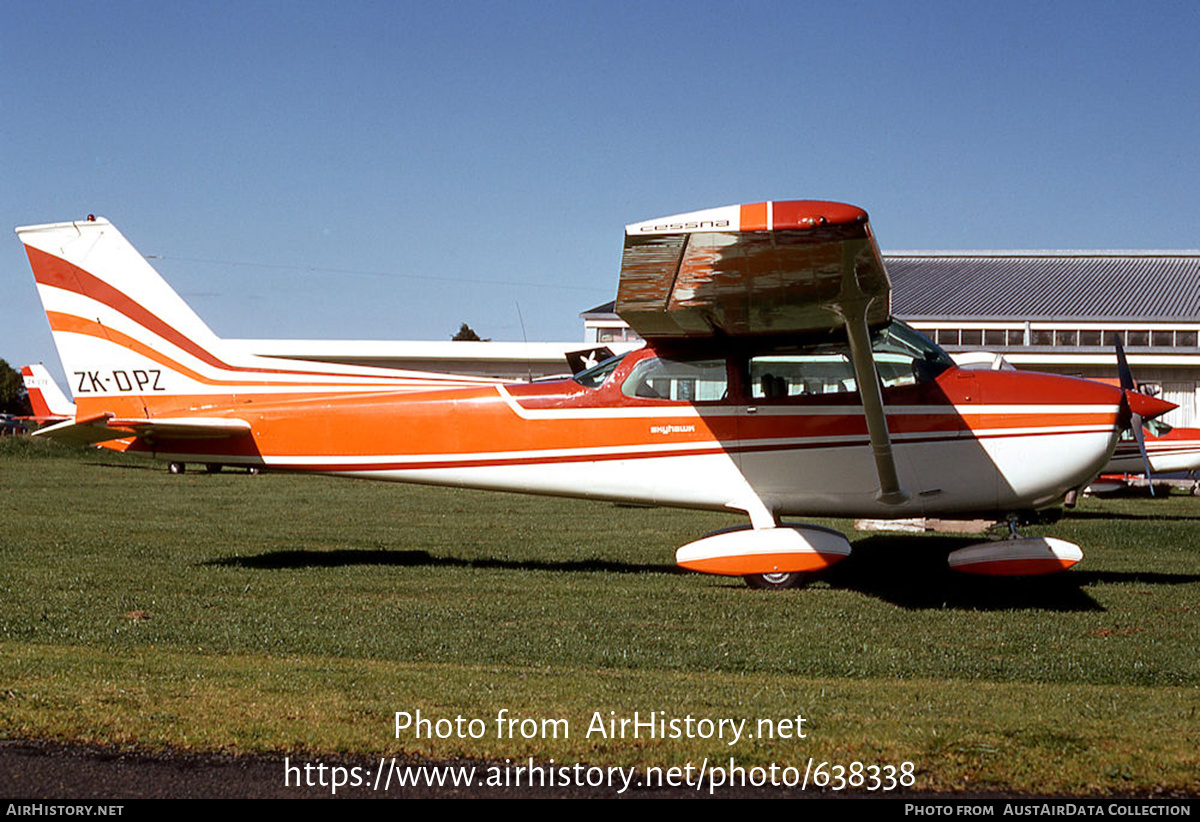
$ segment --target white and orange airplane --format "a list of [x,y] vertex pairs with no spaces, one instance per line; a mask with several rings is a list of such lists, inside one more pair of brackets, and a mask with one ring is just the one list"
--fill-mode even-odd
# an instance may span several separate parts
[[[627,226],[616,310],[648,344],[565,379],[522,383],[254,356],[219,339],[108,221],[100,219],[19,228],[77,405],[75,417],[38,433],[80,442],[120,441],[122,447],[167,461],[218,463],[386,480],[745,512],[751,527],[717,532],[678,549],[677,562],[700,572],[744,576],[753,587],[791,587],[851,553],[845,536],[827,529],[782,522],[789,515],[895,518],[961,515],[1016,519],[1056,504],[1100,473],[1130,417],[1150,418],[1174,406],[1142,395],[1089,381],[1034,373],[959,369],[935,344],[889,316],[890,285],[866,213],[857,207],[820,201],[779,201],[722,207]],[[948,560],[958,570],[1003,575],[1047,573],[1071,567],[1082,555],[1078,546],[1051,538],[1017,538],[960,548]]]
[[74,419],[76,414],[75,404],[69,401],[44,365],[40,364],[21,366],[21,373],[33,413],[32,417],[24,418],[41,423],[56,423]]
[[[1188,427],[1173,427],[1156,419],[1147,422],[1144,431],[1145,445],[1152,474],[1157,475],[1178,472],[1200,472],[1200,429]],[[1130,432],[1123,432],[1111,460],[1101,473],[1108,474],[1144,474],[1144,465],[1139,449]]]

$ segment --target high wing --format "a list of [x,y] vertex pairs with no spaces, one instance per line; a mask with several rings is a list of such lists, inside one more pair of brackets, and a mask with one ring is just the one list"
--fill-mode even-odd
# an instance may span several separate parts
[[883,406],[882,389],[870,345],[870,328],[890,319],[890,284],[865,211],[847,204],[804,200],[726,206],[627,225],[616,307],[617,314],[651,344],[681,344],[707,338],[758,337],[845,329],[880,482],[879,501],[897,505],[909,497],[900,485]]
[[853,206],[823,201],[787,201],[728,206],[627,225],[616,308],[617,313],[643,338],[653,341],[669,338],[761,335],[830,330],[842,326],[842,306],[856,298],[868,302],[867,320],[872,326],[889,320],[890,285],[864,210]]

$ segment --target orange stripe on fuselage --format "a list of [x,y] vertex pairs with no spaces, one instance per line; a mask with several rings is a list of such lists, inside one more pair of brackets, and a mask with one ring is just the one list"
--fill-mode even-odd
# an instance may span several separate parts
[[1112,427],[1116,421],[1116,408],[1110,413],[1073,413],[1068,415],[1040,413],[1032,410],[1024,413],[984,414],[967,412],[961,415],[966,429],[973,434],[1006,429],[1024,429],[1044,427],[1083,426],[1093,426]]
[[[212,397],[193,398],[197,404],[187,408],[187,398],[171,412],[233,417],[250,422],[254,437],[199,443],[158,438],[159,451],[216,454],[223,451],[315,461],[297,466],[324,470],[370,470],[476,464],[507,464],[625,458],[631,459],[677,455],[866,445],[866,429],[863,414],[810,415],[761,420],[752,431],[738,429],[747,419],[730,414],[718,416],[656,416],[653,408],[636,417],[606,416],[601,408],[593,418],[521,419],[496,388],[467,388],[451,390],[283,397],[246,395],[231,406],[212,408]],[[940,429],[926,417],[897,415],[888,419],[894,433],[928,434],[922,442],[946,442],[962,437],[956,414],[940,414]],[[1041,415],[1031,413],[1019,416],[1023,428],[1052,434],[1067,426],[1104,422],[1105,414]],[[1003,437],[1014,425],[1010,416],[986,423],[982,416],[971,433],[982,438],[992,431]],[[330,461],[340,458],[359,461],[341,465]]]
[[[130,350],[190,379],[203,385],[257,388],[278,387],[308,388],[314,391],[338,391],[350,387],[376,388],[380,390],[392,390],[407,383],[415,383],[417,388],[423,388],[424,377],[399,376],[359,377],[348,375],[316,373],[332,380],[343,380],[325,384],[315,383],[310,380],[236,380],[223,377],[218,379],[208,377],[117,330],[77,316],[53,311],[46,311],[52,331],[80,334],[107,341]],[[234,373],[255,374],[289,374],[297,373],[263,369],[258,371],[244,367]],[[431,376],[431,381],[436,381],[436,377]]]
[[[104,326],[95,321],[85,319],[75,315],[47,310],[47,315],[52,331],[72,333],[88,336],[107,341],[128,349],[157,363],[169,370],[177,372],[199,383],[209,385],[226,384],[230,385],[261,386],[265,384],[261,381],[248,381],[236,382],[227,380],[215,381],[164,355],[135,339],[115,329]],[[309,383],[291,383],[295,385],[304,385]]]

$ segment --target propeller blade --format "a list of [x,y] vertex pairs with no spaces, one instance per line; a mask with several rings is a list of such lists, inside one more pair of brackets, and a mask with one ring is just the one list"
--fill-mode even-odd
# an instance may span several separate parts
[[1142,457],[1145,473],[1151,496],[1155,496],[1152,473],[1145,444],[1144,431],[1144,421],[1142,417],[1133,407],[1138,402],[1129,396],[1129,392],[1136,391],[1137,384],[1134,379],[1119,337],[1113,339],[1118,365],[1118,374],[1123,395],[1123,403],[1129,412],[1131,430]]
[[1145,444],[1144,431],[1144,422],[1140,414],[1131,411],[1131,424],[1134,437],[1138,445],[1143,462],[1146,478],[1149,485],[1151,497],[1155,496],[1152,473]]
[[1120,382],[1120,386],[1123,391],[1136,390],[1137,384],[1133,377],[1127,361],[1123,346],[1119,337],[1115,337],[1114,343],[1118,365],[1118,374]]

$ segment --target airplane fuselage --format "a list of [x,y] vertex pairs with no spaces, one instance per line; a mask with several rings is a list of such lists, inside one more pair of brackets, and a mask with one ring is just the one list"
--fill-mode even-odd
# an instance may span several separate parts
[[790,515],[911,516],[966,512],[995,513],[1046,507],[1098,473],[1113,447],[1121,396],[1118,390],[1082,380],[1025,373],[968,371],[951,367],[927,381],[884,389],[887,414],[907,501],[891,506],[876,500],[877,480],[861,405],[853,391],[756,398],[736,376],[745,363],[731,356],[723,396],[683,399],[632,396],[627,384],[640,365],[658,356],[649,348],[630,353],[594,388],[573,380],[407,392],[383,391],[348,394],[173,397],[155,410],[156,415],[235,417],[251,424],[247,436],[219,439],[141,438],[131,448],[167,460],[251,465],[398,481],[703,508],[752,510],[760,503],[774,513]]

